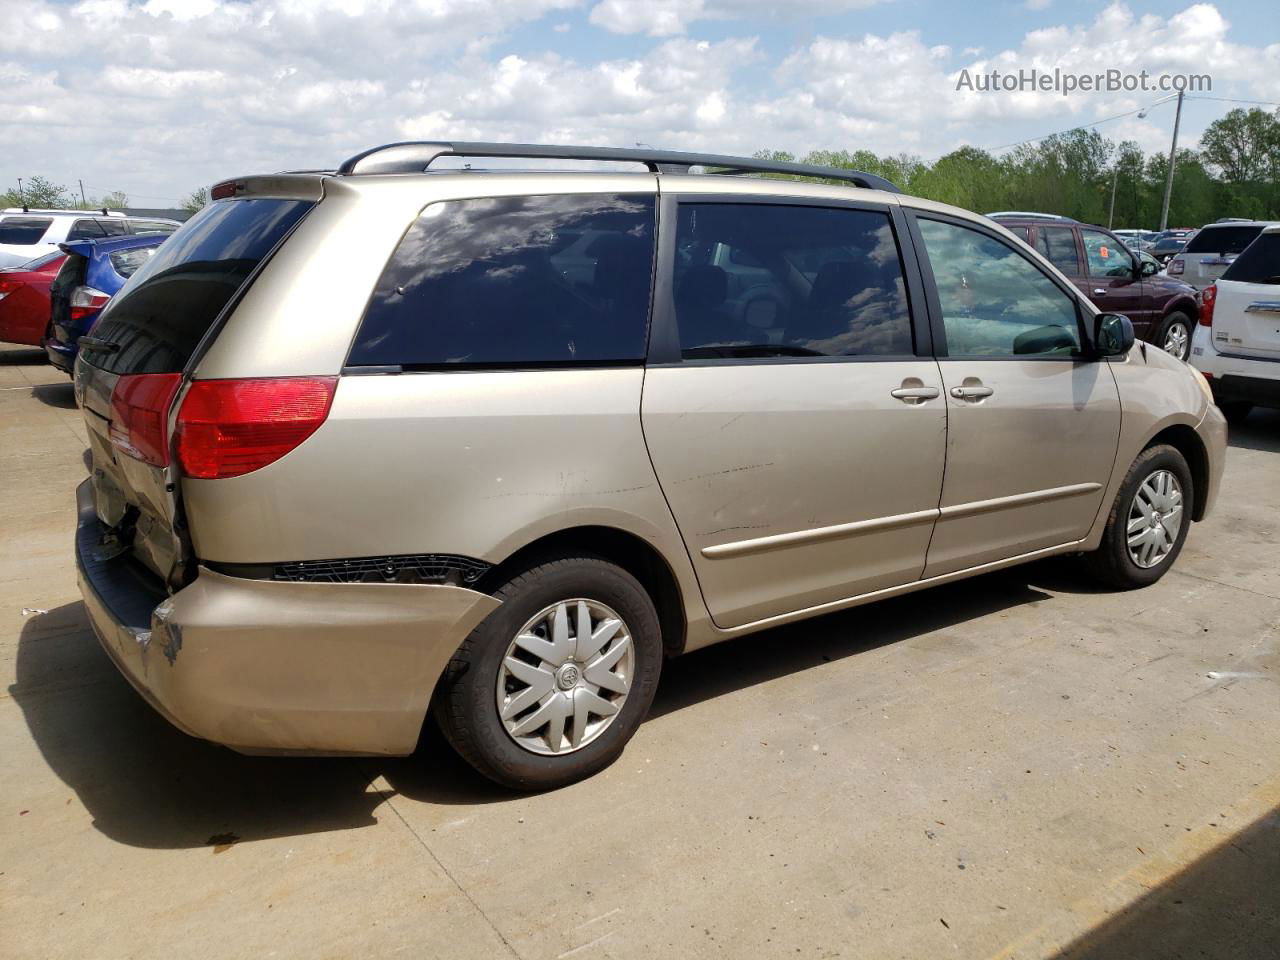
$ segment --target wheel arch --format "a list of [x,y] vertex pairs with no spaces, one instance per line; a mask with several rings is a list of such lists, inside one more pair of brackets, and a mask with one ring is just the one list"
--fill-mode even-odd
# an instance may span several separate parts
[[1185,424],[1173,424],[1159,431],[1144,445],[1143,450],[1159,445],[1168,444],[1178,450],[1187,462],[1192,475],[1193,488],[1192,521],[1202,520],[1207,510],[1209,477],[1209,455],[1202,440],[1194,428]]
[[1194,299],[1187,296],[1179,295],[1164,305],[1161,312],[1160,323],[1166,322],[1171,314],[1177,312],[1184,314],[1188,319],[1193,327],[1197,324],[1199,311]]
[[657,610],[665,652],[669,657],[684,652],[688,626],[684,595],[677,577],[667,560],[656,547],[638,535],[620,528],[603,525],[580,525],[545,534],[524,545],[488,570],[475,587],[483,592],[492,592],[513,575],[546,559],[577,553],[586,553],[615,564],[634,576],[649,594]]

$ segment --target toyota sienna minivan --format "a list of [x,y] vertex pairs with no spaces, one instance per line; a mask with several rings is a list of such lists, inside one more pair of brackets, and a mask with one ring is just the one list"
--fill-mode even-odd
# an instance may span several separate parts
[[[528,790],[563,785],[602,769],[619,755],[650,707],[665,658],[759,630],[1056,554],[1078,554],[1091,573],[1116,590],[1151,585],[1175,563],[1191,525],[1209,512],[1221,480],[1226,426],[1198,372],[1135,337],[1127,317],[1098,312],[1058,270],[1010,232],[975,213],[903,195],[886,180],[852,171],[689,153],[477,143],[409,143],[370,149],[335,170],[231,179],[135,273],[82,341],[73,379],[91,439],[92,474],[78,490],[77,558],[85,604],[104,648],[140,693],[179,729],[249,754],[409,755],[429,714],[462,756],[495,782]],[[509,168],[549,160],[614,161],[609,169],[556,172]],[[472,157],[469,168],[440,169],[439,158]]]

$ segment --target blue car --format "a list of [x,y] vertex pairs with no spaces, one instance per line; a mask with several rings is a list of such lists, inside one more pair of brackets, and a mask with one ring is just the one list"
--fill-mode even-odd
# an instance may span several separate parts
[[51,321],[49,332],[43,343],[50,362],[56,367],[71,375],[78,350],[78,339],[87,333],[106,304],[167,237],[164,233],[77,241],[60,244],[67,257],[50,287]]

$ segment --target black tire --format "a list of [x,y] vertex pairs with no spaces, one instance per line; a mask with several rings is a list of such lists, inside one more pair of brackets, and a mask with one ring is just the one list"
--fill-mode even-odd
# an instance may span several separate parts
[[1183,334],[1181,351],[1180,355],[1167,350],[1178,359],[1186,362],[1190,355],[1191,341],[1194,330],[1194,324],[1190,317],[1179,311],[1173,311],[1165,319],[1161,325],[1154,344],[1164,350],[1170,333],[1176,325],[1180,327]]
[[1253,404],[1243,401],[1229,401],[1224,403],[1220,403],[1219,407],[1229,424],[1238,426],[1247,419],[1253,408]]
[[[503,603],[473,631],[454,654],[434,698],[433,709],[443,733],[455,750],[480,773],[504,787],[519,790],[546,790],[568,785],[598,772],[616,760],[649,711],[657,686],[663,659],[663,645],[658,617],[651,598],[636,579],[618,566],[593,556],[574,556],[544,561],[511,578],[492,594]],[[558,601],[581,597],[601,602],[616,612],[630,631],[634,652],[634,673],[622,707],[598,737],[575,751],[554,755],[539,754],[524,748],[508,733],[500,718],[495,693],[502,661],[517,632],[540,611]]]
[[[1181,452],[1169,445],[1161,444],[1147,448],[1136,459],[1127,472],[1107,519],[1102,541],[1097,550],[1083,555],[1086,568],[1093,577],[1111,588],[1125,590],[1144,587],[1156,582],[1171,568],[1181,551],[1191,523],[1191,510],[1194,499],[1193,480],[1187,463]],[[1148,477],[1159,470],[1167,470],[1173,474],[1182,488],[1182,519],[1172,549],[1157,565],[1147,568],[1140,567],[1130,556],[1126,531],[1131,507],[1139,488]]]

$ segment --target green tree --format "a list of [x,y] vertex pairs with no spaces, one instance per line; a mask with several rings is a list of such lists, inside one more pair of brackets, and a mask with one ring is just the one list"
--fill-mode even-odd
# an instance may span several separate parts
[[199,187],[190,194],[182,203],[182,209],[195,213],[204,207],[209,202],[209,190],[205,187]]
[[1201,152],[1208,163],[1219,170],[1227,183],[1242,184],[1259,181],[1265,178],[1275,179],[1280,173],[1280,111],[1273,115],[1259,108],[1253,108],[1247,111],[1237,108],[1208,125],[1201,138]]
[[26,206],[34,208],[69,208],[72,203],[72,198],[66,187],[55,184],[47,178],[38,175],[23,179],[20,192],[16,186],[1,196],[0,201],[5,206]]

